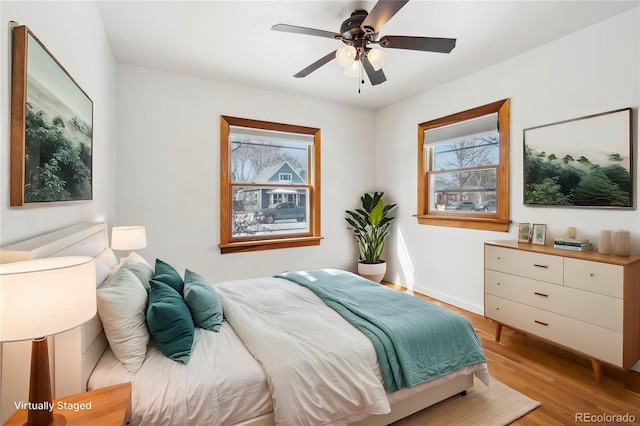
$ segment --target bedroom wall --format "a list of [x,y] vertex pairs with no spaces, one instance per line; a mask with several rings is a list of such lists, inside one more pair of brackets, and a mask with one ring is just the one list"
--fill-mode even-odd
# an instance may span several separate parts
[[[112,178],[115,168],[115,64],[95,4],[91,2],[47,2],[1,1],[0,6],[0,141],[0,246],[80,222],[113,221],[115,217],[115,186]],[[27,25],[87,93],[94,103],[93,178],[93,201],[22,207],[9,207],[9,119],[11,52],[11,29],[8,22],[12,20]],[[4,388],[27,396],[28,381],[13,377],[3,377],[0,371],[0,381]],[[15,410],[13,398],[3,397],[0,389],[0,424]],[[19,370],[20,366],[10,364],[7,371]],[[0,365],[2,362],[2,344],[0,344]],[[28,358],[22,366],[28,370]]]
[[[397,220],[386,255],[390,268],[387,279],[477,313],[483,313],[483,241],[493,239],[516,239],[518,222],[546,223],[548,238],[566,235],[567,226],[576,226],[581,237],[597,241],[600,229],[629,229],[633,240],[632,252],[640,255],[640,216],[637,210],[598,210],[523,206],[523,129],[530,127],[627,107],[633,107],[634,134],[637,135],[640,100],[640,28],[640,11],[635,9],[514,58],[377,112],[376,117],[376,140],[377,184],[399,204]],[[415,219],[417,183],[416,132],[418,123],[492,102],[511,97],[510,206],[512,225],[508,233],[419,225]],[[636,172],[635,179],[637,196],[640,181]]]
[[[326,267],[334,267],[354,270],[357,262],[356,246],[344,222],[344,210],[356,207],[361,193],[372,190],[375,174],[370,166],[374,161],[374,112],[350,107],[125,65],[118,65],[117,72],[117,224],[122,225],[141,224],[146,226],[148,247],[137,251],[151,263],[158,257],[172,264],[179,270],[189,268],[214,282],[224,280],[270,275],[286,270]],[[219,246],[219,115],[224,115],[317,127],[321,129],[322,165],[322,243],[318,246],[220,255]]]
[[[113,181],[115,162],[115,62],[106,38],[96,6],[93,2],[43,2],[1,1],[0,8],[2,19],[0,23],[1,42],[0,49],[0,66],[2,78],[0,82],[0,115],[3,119],[0,136],[0,246],[80,222],[112,221],[115,216],[115,188]],[[93,201],[63,203],[17,207],[9,207],[9,133],[8,122],[10,115],[11,28],[9,24],[12,20],[28,26],[31,30],[64,67],[93,101]]]

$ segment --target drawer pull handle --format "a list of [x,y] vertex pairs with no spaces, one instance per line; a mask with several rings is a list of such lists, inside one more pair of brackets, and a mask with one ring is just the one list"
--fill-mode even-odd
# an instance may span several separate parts
[[549,297],[547,296],[549,295],[538,292],[534,292],[534,294],[540,296],[545,297]]
[[549,267],[546,265],[538,264],[534,264],[535,267],[547,269]]
[[534,320],[534,322],[541,325],[547,326],[550,324],[546,323],[536,320]]
[[593,277],[595,276],[595,273],[590,273],[590,276]]

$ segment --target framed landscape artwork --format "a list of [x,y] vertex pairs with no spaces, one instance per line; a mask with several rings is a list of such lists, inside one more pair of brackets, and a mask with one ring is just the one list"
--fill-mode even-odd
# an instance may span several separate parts
[[602,208],[633,208],[634,202],[633,155],[632,142],[632,108],[627,108],[546,125],[524,129],[524,204],[531,205]]
[[92,200],[92,184],[93,102],[48,50],[24,25],[13,28],[11,106],[10,206],[19,206],[29,203]]

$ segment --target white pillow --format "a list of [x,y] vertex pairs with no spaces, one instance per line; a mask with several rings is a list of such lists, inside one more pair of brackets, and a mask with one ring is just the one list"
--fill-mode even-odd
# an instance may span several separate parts
[[142,263],[144,264],[150,268],[152,268],[150,264],[140,255],[135,252],[131,252],[125,259],[124,263],[129,262],[135,262]]
[[117,259],[112,249],[110,248],[106,248],[106,249],[96,256],[96,260],[102,261],[105,264],[111,269],[113,269],[118,263]]
[[114,354],[130,371],[135,372],[139,369],[145,359],[147,347],[149,340],[149,335],[146,323],[146,313],[148,298],[147,293],[139,279],[129,270],[120,267],[104,285],[97,290],[97,304],[98,312],[104,328],[107,339]]
[[96,279],[96,288],[100,286],[111,273],[111,269],[104,263],[101,261],[97,259],[95,259]]
[[153,277],[154,273],[153,269],[143,257],[134,252],[132,252],[124,261],[121,266],[122,268],[127,269],[134,273],[140,281],[148,294],[150,290],[149,280]]

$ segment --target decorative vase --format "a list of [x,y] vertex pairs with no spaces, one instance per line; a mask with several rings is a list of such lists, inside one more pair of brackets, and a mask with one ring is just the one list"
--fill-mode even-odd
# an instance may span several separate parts
[[362,277],[378,283],[382,280],[385,274],[386,270],[386,261],[381,261],[378,263],[368,263],[358,262],[358,274]]
[[611,230],[601,230],[600,237],[598,245],[598,249],[599,253],[604,254],[612,254],[612,234]]
[[630,231],[626,230],[619,230],[621,231],[616,231],[615,236],[615,242],[614,246],[613,253],[618,256],[630,256],[630,250],[631,246],[630,237]]

